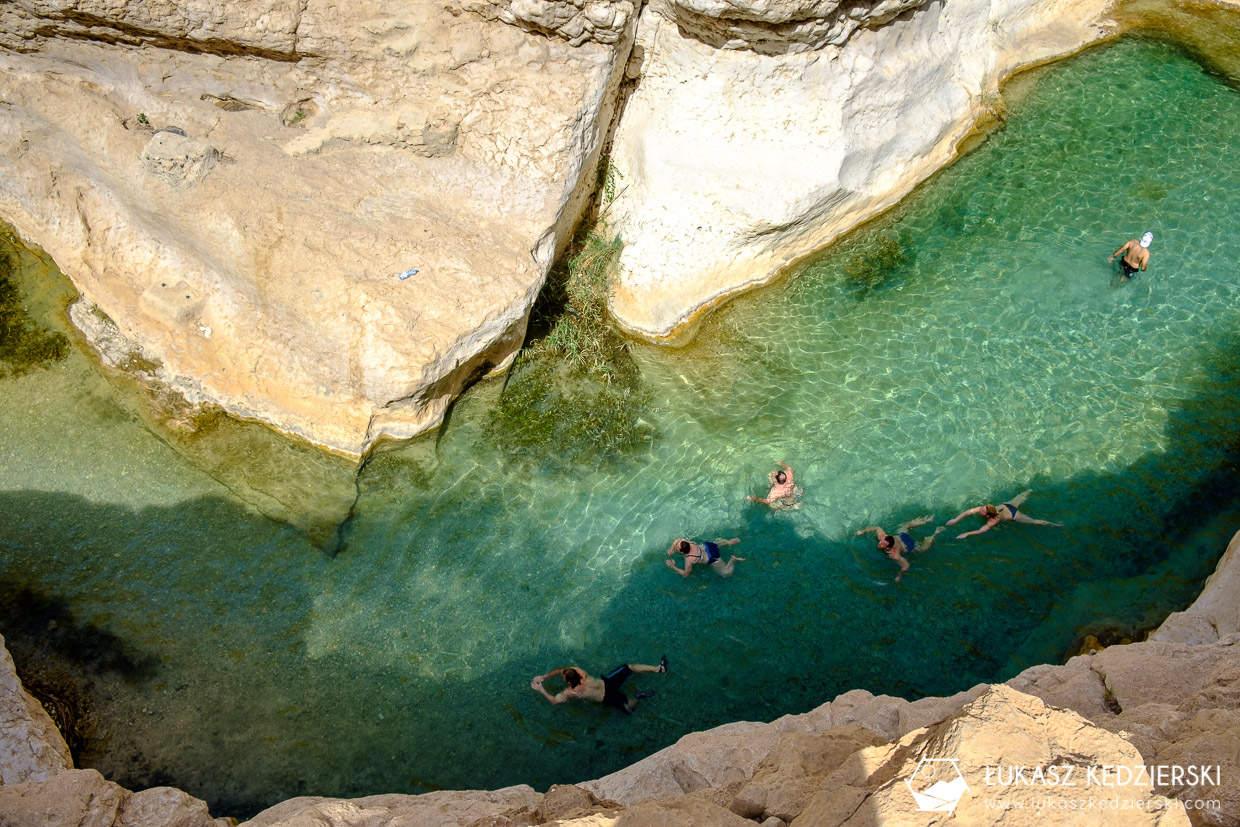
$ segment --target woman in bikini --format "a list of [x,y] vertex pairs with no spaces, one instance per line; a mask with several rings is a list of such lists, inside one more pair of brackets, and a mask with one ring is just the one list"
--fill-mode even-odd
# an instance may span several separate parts
[[1011,521],[1027,524],[1064,527],[1060,524],[1032,518],[1022,513],[1018,510],[1033,490],[1025,490],[1015,498],[998,506],[987,504],[964,511],[956,517],[948,521],[946,525],[953,525],[967,515],[976,514],[987,522],[978,529],[960,534],[956,539],[960,539],[985,532],[1002,522]]
[[722,577],[729,577],[733,572],[735,563],[746,559],[732,555],[726,564],[722,563],[720,546],[730,546],[740,542],[739,538],[726,539],[718,538],[714,542],[704,541],[701,545],[682,538],[673,542],[666,554],[681,553],[684,557],[684,569],[677,567],[673,559],[667,559],[665,564],[683,577],[687,577],[695,564],[709,566]]

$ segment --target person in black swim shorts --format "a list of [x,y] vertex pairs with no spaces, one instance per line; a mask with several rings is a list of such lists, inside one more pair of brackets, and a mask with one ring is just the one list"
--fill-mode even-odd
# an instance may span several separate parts
[[687,577],[695,564],[708,566],[722,577],[730,577],[733,572],[735,562],[744,561],[745,558],[732,555],[726,564],[722,563],[720,546],[730,546],[740,542],[739,538],[726,539],[718,538],[713,542],[694,543],[682,538],[674,541],[666,554],[679,553],[684,555],[684,569],[677,567],[673,558],[666,560],[666,565],[671,568],[683,577]]
[[[655,695],[652,690],[637,692],[631,700],[621,690],[621,686],[633,673],[665,673],[669,670],[667,658],[665,654],[657,666],[641,664],[624,664],[597,678],[591,677],[583,669],[573,666],[557,669],[532,679],[531,688],[539,692],[554,706],[574,698],[597,702],[631,714],[639,700]],[[559,676],[565,683],[567,688],[552,696],[544,686],[545,679]]]
[[958,535],[956,539],[963,539],[969,536],[984,533],[1003,521],[1013,521],[1026,524],[1062,527],[1062,525],[1029,517],[1018,510],[1033,491],[1026,490],[1009,501],[997,507],[991,504],[987,504],[963,511],[956,517],[948,521],[946,525],[953,525],[967,515],[976,514],[987,522],[981,528]]
[[1122,275],[1120,283],[1124,283],[1133,275],[1139,271],[1146,271],[1150,256],[1148,248],[1152,242],[1153,236],[1152,232],[1145,232],[1140,240],[1131,239],[1118,249],[1108,258],[1108,262],[1112,262],[1118,256],[1122,255],[1121,262]]
[[881,527],[873,526],[858,530],[855,535],[859,536],[871,531],[876,533],[878,548],[883,551],[901,567],[895,579],[897,583],[901,581],[903,574],[910,568],[910,564],[903,555],[907,553],[921,552],[929,549],[940,532],[946,529],[942,526],[938,527],[932,535],[916,542],[908,532],[912,528],[929,523],[934,519],[934,515],[926,515],[902,524],[895,535],[889,535]]

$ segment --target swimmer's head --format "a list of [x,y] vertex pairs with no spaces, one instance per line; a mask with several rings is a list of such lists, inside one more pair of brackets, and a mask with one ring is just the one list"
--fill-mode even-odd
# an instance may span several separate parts
[[894,547],[895,539],[893,535],[888,535],[878,542],[879,547],[885,550]]
[[690,549],[690,545],[688,541],[683,539],[678,541],[676,545],[676,549],[679,553],[683,554],[687,554]]
[[776,471],[774,477],[775,481],[779,484],[783,484],[787,481],[787,476],[785,472],[781,471]]
[[1140,240],[1140,246],[1144,248],[1148,248],[1153,240],[1153,236],[1152,232],[1147,232],[1143,234]]
[[581,674],[574,668],[570,667],[562,670],[562,676],[564,680],[570,687],[575,688],[581,684]]
[[984,505],[983,515],[987,518],[993,518],[999,515],[998,509],[994,506],[990,504]]

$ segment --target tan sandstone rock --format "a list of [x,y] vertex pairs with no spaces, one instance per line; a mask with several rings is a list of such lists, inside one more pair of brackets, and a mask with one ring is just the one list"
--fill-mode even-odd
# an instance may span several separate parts
[[13,661],[4,645],[4,639],[0,635],[0,784],[8,786],[30,781],[42,781],[73,767],[67,744],[42,706],[25,691],[16,673]]
[[957,146],[992,104],[1000,80],[1018,67],[1074,51],[1102,35],[1097,22],[1109,5],[1105,0],[958,0],[944,4],[888,1],[847,5],[824,1],[719,3],[708,0],[657,0],[642,15],[629,73],[640,81],[628,101],[613,144],[612,159],[623,186],[609,214],[625,243],[611,309],[624,328],[649,338],[664,338],[683,328],[700,310],[735,292],[772,280],[783,268],[896,201],[954,156]]
[[[921,811],[912,792],[938,789],[938,795],[958,800],[949,823],[965,825],[1022,824],[1141,825],[1188,825],[1183,809],[1174,808],[1147,785],[1109,786],[1104,789],[1038,784],[1000,784],[991,768],[1000,765],[1034,768],[1142,765],[1138,750],[1118,736],[1094,726],[1075,713],[1052,709],[1038,699],[1000,684],[965,706],[955,716],[929,729],[914,731],[883,756],[867,782],[874,790],[843,824],[855,827],[884,824],[927,825],[944,821],[940,813]],[[832,822],[822,809],[814,809],[792,822],[793,827]],[[1117,801],[1117,805],[1079,811],[1073,804],[1091,797]]]
[[105,779],[96,770],[75,770],[69,769],[45,780],[0,786],[0,825],[7,827],[228,827],[235,823],[231,818],[212,819],[204,802],[172,788],[155,788],[134,794]]
[[539,823],[537,811],[542,796],[525,784],[494,791],[442,791],[419,795],[382,795],[348,800],[307,797],[291,799],[261,812],[252,819],[243,823],[243,827],[321,827],[362,824],[389,827],[421,826],[432,827],[510,827]]
[[79,1],[69,5],[18,0],[0,5],[0,216],[49,253],[91,306],[103,309],[137,362],[159,364],[159,380],[194,403],[210,403],[353,457],[382,436],[407,437],[438,424],[450,401],[468,382],[509,362],[523,338],[529,307],[584,206],[628,51],[633,19],[626,2],[570,7],[596,36],[569,39],[448,4],[263,0],[231,5]]

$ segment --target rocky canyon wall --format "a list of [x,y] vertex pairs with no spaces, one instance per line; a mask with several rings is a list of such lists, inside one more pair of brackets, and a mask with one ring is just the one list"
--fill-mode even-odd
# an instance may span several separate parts
[[221,4],[19,0],[0,7],[0,215],[52,256],[83,296],[72,317],[112,364],[126,366],[198,403],[211,403],[344,454],[357,455],[379,436],[406,437],[439,423],[447,405],[469,380],[508,362],[523,339],[529,308],[593,189],[593,172],[611,115],[635,17],[630,0],[433,3],[264,1]]
[[1103,0],[884,0],[874,3],[803,0],[722,3],[703,0],[652,0],[642,15],[628,74],[638,79],[615,137],[611,156],[623,186],[609,213],[625,242],[612,310],[622,327],[656,341],[681,332],[700,311],[727,296],[775,278],[783,268],[894,203],[955,155],[958,145],[996,101],[999,81],[1019,68],[1077,50],[1106,34]]
[[722,296],[772,278],[782,267],[895,200],[949,159],[1005,74],[1026,63],[1069,52],[1099,36],[1103,0],[768,0],[742,3],[609,0],[459,0],[448,4],[263,0],[230,4],[17,0],[0,5],[0,215],[52,256],[83,296],[71,316],[106,361],[200,404],[210,403],[352,457],[383,436],[408,437],[438,424],[451,401],[471,380],[508,363],[523,339],[530,307],[596,185],[595,169],[626,77],[637,82],[615,136],[616,199],[607,216],[626,244],[611,310],[626,329],[654,338],[669,336]]

